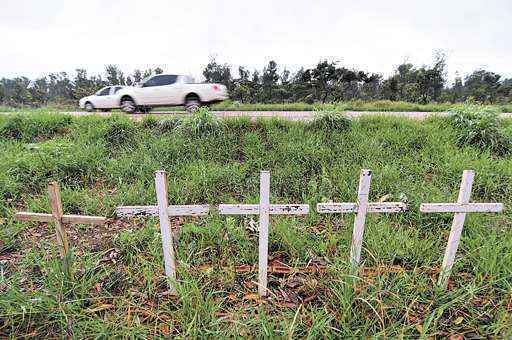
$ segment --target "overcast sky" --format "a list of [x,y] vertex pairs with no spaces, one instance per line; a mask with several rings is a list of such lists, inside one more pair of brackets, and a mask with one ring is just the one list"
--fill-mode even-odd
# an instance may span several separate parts
[[211,55],[216,55],[218,61],[260,69],[270,60],[276,60],[279,66],[286,65],[292,70],[302,65],[309,67],[321,59],[339,60],[346,66],[389,75],[398,64],[406,60],[418,65],[431,63],[434,50],[443,50],[448,55],[448,68],[450,79],[457,71],[464,75],[478,68],[484,68],[512,78],[512,0],[395,0],[391,1],[377,0],[275,0],[271,1],[201,0],[91,0],[85,1],[43,0],[0,0],[0,78],[22,75],[35,77],[58,71],[72,72],[75,68],[85,68],[91,73],[102,73],[106,63],[118,64],[124,72],[131,72],[134,68],[161,67],[167,72],[192,74],[197,77]]

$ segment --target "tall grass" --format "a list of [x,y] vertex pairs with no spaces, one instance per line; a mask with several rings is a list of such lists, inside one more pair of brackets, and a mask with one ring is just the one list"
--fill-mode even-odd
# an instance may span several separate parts
[[[511,335],[512,250],[512,156],[497,156],[472,144],[458,143],[458,129],[450,124],[449,118],[433,118],[422,121],[388,117],[368,117],[352,121],[339,130],[329,117],[319,130],[313,123],[240,119],[226,120],[219,133],[204,133],[218,130],[208,117],[198,118],[202,130],[181,129],[184,120],[156,121],[150,118],[138,123],[121,117],[103,118],[91,116],[61,121],[62,117],[30,114],[22,116],[0,116],[0,335],[7,337],[183,337],[281,337],[340,338],[373,336],[394,338],[445,337],[456,335],[505,338]],[[269,277],[270,299],[263,301],[254,298],[256,273],[239,269],[257,262],[257,234],[251,217],[226,217],[213,213],[206,217],[172,219],[172,224],[182,229],[176,246],[179,263],[179,298],[167,296],[158,224],[156,218],[117,220],[113,212],[117,205],[155,205],[154,170],[168,171],[170,204],[258,203],[260,169],[271,171],[271,203],[311,203],[311,214],[303,217],[272,216],[269,249],[272,262],[279,260],[292,268],[292,274],[271,273]],[[419,213],[420,202],[454,202],[463,169],[475,169],[476,175],[472,199],[476,202],[500,201],[506,205],[504,214],[468,214],[448,292],[440,291],[435,284],[453,215]],[[330,201],[355,202],[360,168],[373,169],[370,200],[406,200],[411,210],[403,214],[370,214],[367,220],[362,253],[365,268],[354,282],[347,269],[353,219],[351,215],[322,216],[314,212],[314,203]],[[52,225],[14,222],[15,211],[49,212],[45,186],[50,179],[60,181],[65,212],[109,216],[107,227],[67,226],[75,257],[76,280],[70,282],[60,271]],[[318,273],[303,270],[308,264],[323,271]]]

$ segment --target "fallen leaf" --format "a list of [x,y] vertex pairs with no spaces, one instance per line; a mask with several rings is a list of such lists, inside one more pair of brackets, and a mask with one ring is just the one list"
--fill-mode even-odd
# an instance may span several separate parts
[[454,321],[454,324],[457,325],[458,325],[462,323],[464,319],[462,316],[457,317]]
[[260,299],[259,295],[254,293],[248,293],[244,295],[243,299],[246,300],[254,300],[256,301]]
[[237,298],[236,294],[234,293],[230,293],[228,296],[229,299],[232,300],[236,300]]
[[416,324],[415,329],[416,327],[416,329],[419,333],[423,333],[423,326],[420,324]]
[[161,326],[161,330],[164,335],[169,335],[170,333],[170,329],[169,325],[165,324]]
[[104,310],[110,309],[114,307],[114,305],[110,304],[103,304],[93,308],[92,308],[85,310],[89,313],[93,313]]
[[315,299],[317,295],[316,294],[312,294],[303,299],[303,303],[305,304]]
[[390,197],[391,195],[389,194],[387,194],[383,196],[377,201],[380,202],[382,202],[380,203],[387,201]]
[[96,283],[95,286],[96,291],[99,293],[102,291],[102,288],[100,283]]

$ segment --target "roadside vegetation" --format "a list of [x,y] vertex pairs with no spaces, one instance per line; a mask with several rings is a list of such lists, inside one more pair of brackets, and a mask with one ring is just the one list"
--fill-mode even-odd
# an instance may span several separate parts
[[[420,104],[407,102],[383,100],[369,101],[358,100],[343,102],[322,104],[322,103],[311,104],[305,103],[243,103],[236,101],[228,100],[221,103],[215,104],[209,108],[213,111],[334,111],[338,112],[347,111],[399,112],[447,112],[463,105],[459,103],[442,103]],[[0,106],[0,112],[39,113],[60,112],[81,111],[74,105],[70,104],[68,105],[52,105],[39,108],[22,107],[20,108]],[[488,105],[485,107],[501,112],[512,112],[512,104],[499,104],[495,105]],[[185,112],[184,108],[180,106],[178,107],[168,107],[154,108],[153,111],[174,112]],[[117,109],[113,112],[122,112]]]
[[[379,337],[461,336],[506,338],[512,334],[512,157],[506,141],[512,138],[511,120],[501,120],[486,107],[455,107],[453,116],[419,121],[394,117],[365,117],[352,121],[333,110],[320,110],[312,122],[236,119],[218,120],[205,109],[191,117],[167,119],[148,118],[137,123],[122,115],[75,117],[45,112],[0,115],[0,335],[14,337],[147,337],[151,336],[204,337]],[[271,171],[271,202],[310,203],[312,213],[306,217],[271,217],[269,286],[272,292],[267,300],[257,298],[257,233],[251,217],[227,217],[212,213],[204,218],[177,218],[171,222],[181,233],[176,245],[180,279],[179,298],[167,295],[157,218],[118,220],[113,212],[117,205],[155,205],[154,170],[167,170],[170,204],[257,203],[260,169]],[[320,216],[314,210],[316,202],[355,201],[360,168],[373,169],[370,200],[400,200],[408,202],[410,210],[403,214],[370,214],[367,219],[362,255],[364,266],[354,284],[347,267],[353,215]],[[435,287],[453,214],[419,214],[420,202],[455,202],[463,169],[476,170],[472,202],[504,202],[506,209],[503,214],[468,214],[448,291]],[[16,222],[13,218],[15,211],[49,212],[46,188],[49,179],[60,182],[65,213],[94,214],[110,217],[105,227],[67,226],[74,253],[75,280],[70,281],[60,272],[52,225]]]
[[[488,104],[508,105],[512,104],[512,78],[506,78],[490,70],[479,69],[462,76],[458,75],[452,80],[447,78],[448,67],[446,57],[443,53],[435,52],[431,65],[415,65],[406,62],[399,64],[391,76],[385,77],[377,70],[370,72],[349,67],[335,60],[321,60],[313,67],[294,67],[294,73],[288,67],[271,60],[260,69],[250,69],[240,65],[237,70],[227,63],[222,63],[213,58],[203,67],[202,76],[205,81],[211,83],[220,83],[226,86],[232,103],[225,103],[218,106],[229,109],[236,104],[238,110],[260,110],[263,104],[268,106],[264,110],[279,108],[286,110],[302,110],[316,103],[326,104],[333,103],[337,110],[432,111],[444,111],[449,104],[436,103],[459,103],[469,101]],[[92,75],[85,69],[77,69],[71,74],[64,72],[52,73],[36,79],[30,79],[24,76],[0,79],[0,105],[11,107],[41,107],[55,105],[66,105],[74,107],[80,98],[93,94],[104,86],[111,85],[134,86],[146,77],[165,72],[160,68],[141,70],[137,69],[130,73],[123,72],[117,65],[105,65],[105,73]],[[165,70],[171,74],[174,70]]]

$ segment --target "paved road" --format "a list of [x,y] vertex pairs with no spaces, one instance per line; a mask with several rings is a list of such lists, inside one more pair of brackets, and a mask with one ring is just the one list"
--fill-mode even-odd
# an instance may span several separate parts
[[[277,117],[292,120],[311,120],[314,116],[315,112],[311,111],[213,111],[213,113],[222,118],[233,117],[249,117],[252,119]],[[448,112],[381,112],[359,111],[346,111],[346,113],[349,117],[372,116],[376,115],[405,117],[417,119],[424,119],[431,116],[446,116]],[[152,111],[150,114],[157,117],[162,117],[185,116],[190,114],[183,112],[164,112]],[[112,114],[111,112],[96,112],[92,113],[86,112],[64,112],[76,116],[81,116],[95,114],[97,115],[108,116]],[[147,114],[132,114],[128,116],[136,120],[140,120],[149,115]],[[512,118],[512,113],[503,113],[501,117],[508,118]]]
[[[234,117],[249,117],[253,120],[260,118],[270,118],[274,117],[283,118],[291,120],[305,121],[310,120],[314,117],[315,112],[311,111],[213,111],[214,114],[221,118]],[[448,112],[385,112],[363,111],[346,111],[347,116],[355,118],[363,116],[391,116],[406,117],[416,119],[424,119],[433,116],[446,116]],[[130,114],[129,117],[135,120],[141,120],[149,115],[157,117],[171,117],[176,116],[181,117],[189,115],[189,113],[176,111],[172,112],[153,111],[149,114]],[[76,116],[84,116],[91,115],[108,116],[112,115],[112,112],[87,112],[76,111],[72,112],[62,112],[60,113]],[[512,118],[512,113],[503,113],[500,115],[504,118]],[[12,112],[0,112],[0,114],[8,114]]]

